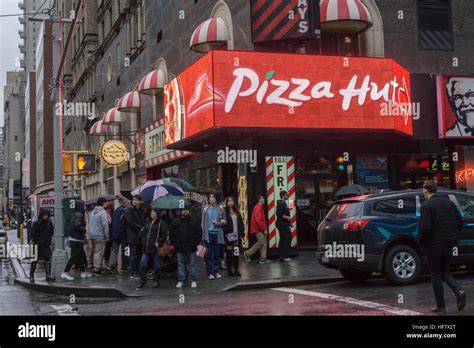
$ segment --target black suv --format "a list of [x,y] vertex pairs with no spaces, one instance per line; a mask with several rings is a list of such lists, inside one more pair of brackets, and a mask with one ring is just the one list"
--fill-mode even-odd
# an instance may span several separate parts
[[[427,271],[425,256],[418,243],[420,208],[425,199],[421,190],[410,190],[406,191],[391,191],[378,194],[360,196],[344,199],[336,202],[318,228],[318,261],[323,265],[330,268],[338,269],[345,279],[353,281],[361,281],[367,278],[374,272],[381,273],[391,282],[398,285],[410,284],[416,281],[422,271]],[[458,245],[453,251],[453,266],[474,265],[474,194],[466,192],[439,188],[438,194],[454,202],[464,219],[464,225]]]

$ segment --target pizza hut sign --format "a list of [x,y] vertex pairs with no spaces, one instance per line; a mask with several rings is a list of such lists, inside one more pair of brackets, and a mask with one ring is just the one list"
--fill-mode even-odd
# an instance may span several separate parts
[[[388,130],[412,135],[412,121],[410,108],[405,106],[411,105],[410,74],[393,60],[389,59],[354,57],[339,57],[312,55],[229,51],[211,51],[165,86],[165,116],[166,146],[213,129],[227,128],[250,129],[287,129],[380,130]],[[400,115],[391,117],[383,116],[382,107],[399,105]]]

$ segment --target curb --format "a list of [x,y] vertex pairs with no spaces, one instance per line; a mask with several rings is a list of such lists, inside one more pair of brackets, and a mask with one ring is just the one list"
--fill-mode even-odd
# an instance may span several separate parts
[[294,277],[296,278],[282,279],[274,279],[262,281],[252,282],[247,282],[239,283],[229,286],[221,291],[237,291],[244,290],[261,289],[279,287],[297,286],[315,284],[325,284],[334,283],[338,282],[345,281],[342,277],[327,277],[323,278],[305,277]]
[[125,298],[132,297],[116,288],[110,287],[92,286],[84,287],[63,285],[58,283],[52,283],[55,285],[51,285],[51,283],[41,282],[30,283],[25,272],[18,259],[11,259],[12,268],[15,276],[15,283],[25,288],[44,293],[59,295],[69,296],[73,294],[80,297],[101,298]]

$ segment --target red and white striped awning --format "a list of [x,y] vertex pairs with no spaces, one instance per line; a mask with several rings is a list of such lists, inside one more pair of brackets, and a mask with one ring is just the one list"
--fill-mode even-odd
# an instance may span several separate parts
[[120,99],[117,106],[117,109],[122,112],[126,112],[137,113],[141,112],[141,104],[139,92],[133,91],[126,94],[122,97]]
[[160,68],[159,70],[155,70],[145,75],[141,82],[139,86],[139,93],[152,95],[157,94],[162,91],[166,82],[165,74]]
[[207,20],[199,25],[194,31],[191,37],[190,44],[190,49],[200,53],[206,53],[211,50],[226,47],[227,43],[229,39],[229,34],[223,19],[219,17],[215,17]]
[[365,5],[359,0],[320,0],[320,13],[321,29],[322,31],[331,32],[346,33],[350,34],[362,32],[372,25],[372,19],[369,11]]
[[90,133],[88,134],[93,135],[106,135],[107,131],[107,127],[103,124],[102,120],[99,120],[91,126]]
[[122,113],[115,108],[112,108],[105,113],[102,119],[102,123],[105,125],[114,125],[121,124],[123,120]]

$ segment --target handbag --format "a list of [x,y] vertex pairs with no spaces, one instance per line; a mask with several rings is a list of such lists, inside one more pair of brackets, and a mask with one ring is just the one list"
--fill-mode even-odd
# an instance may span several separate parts
[[226,235],[227,239],[229,242],[233,242],[238,240],[238,233],[236,232],[232,232],[234,233],[230,233]]
[[[158,247],[156,252],[159,257],[164,257],[168,256],[174,251],[174,247],[169,241],[169,235],[167,239],[164,243],[162,247]],[[158,242],[161,229],[161,219],[158,226],[158,229],[157,238],[155,242],[157,244]]]
[[206,257],[207,252],[207,248],[202,244],[198,244],[200,245],[197,245],[197,249],[196,254],[197,256],[202,258]]

